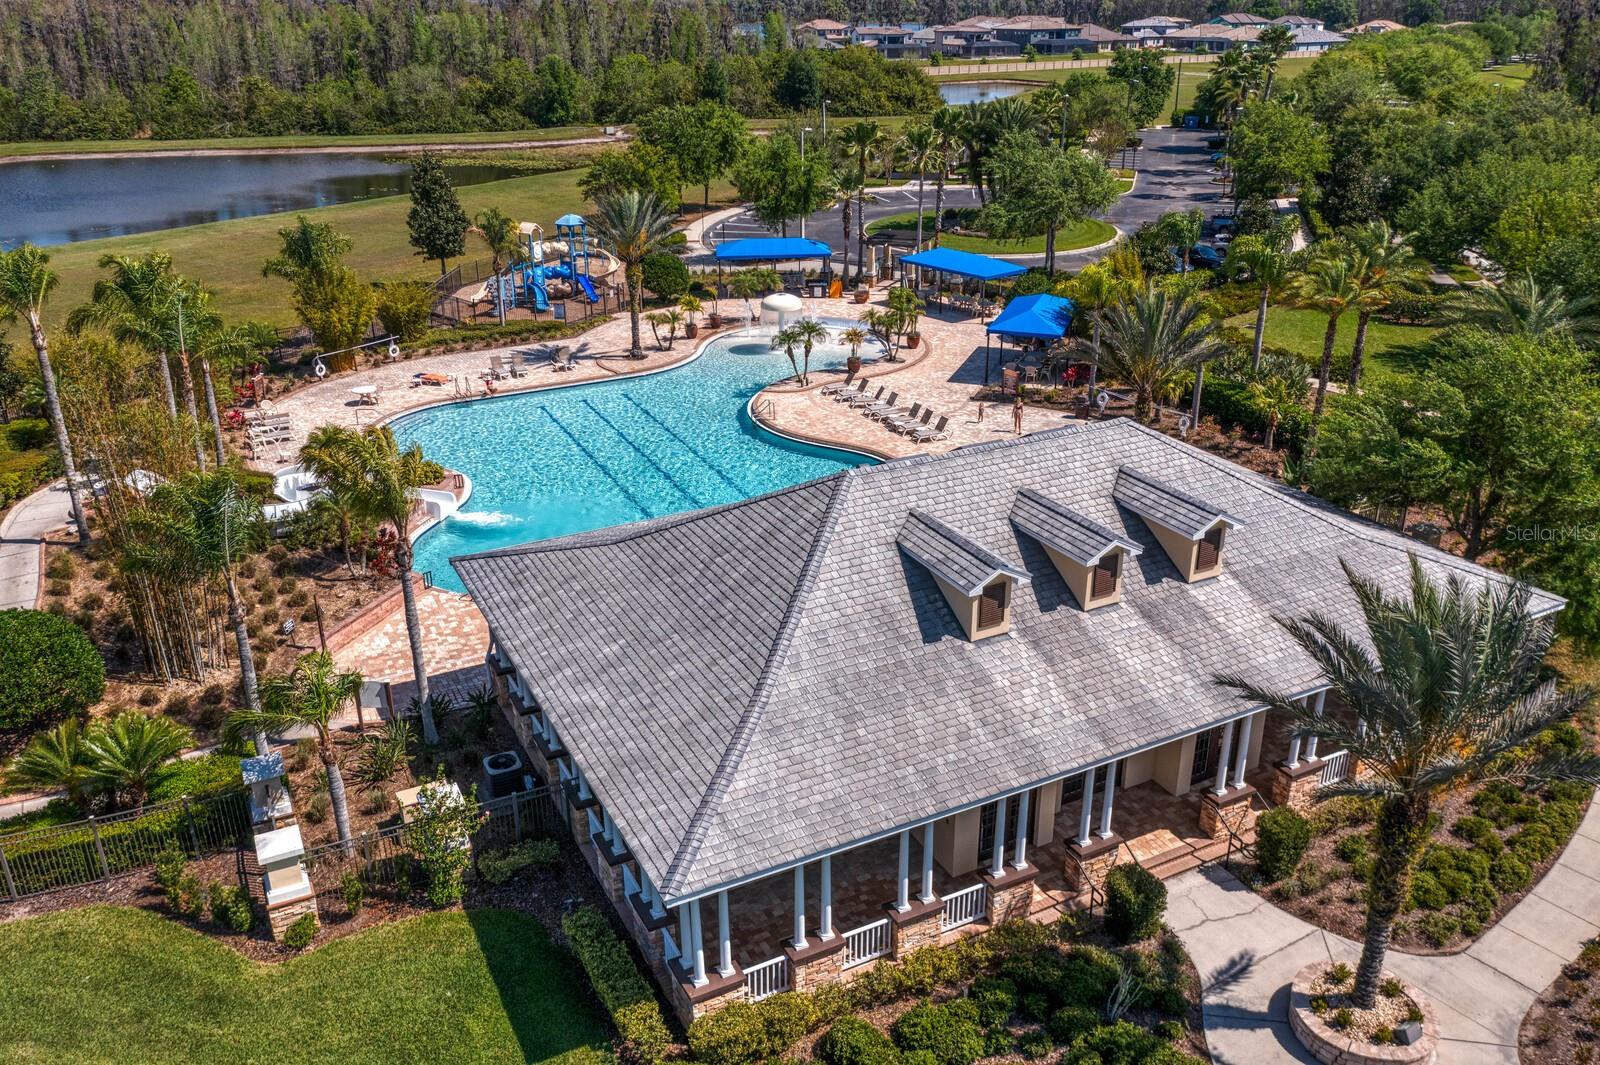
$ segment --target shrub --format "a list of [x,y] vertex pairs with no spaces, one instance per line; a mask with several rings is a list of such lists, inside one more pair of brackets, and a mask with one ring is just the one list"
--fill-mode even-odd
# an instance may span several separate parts
[[1094,1010],[1080,1006],[1066,1006],[1056,1011],[1050,1018],[1048,1025],[1049,1032],[1056,1041],[1064,1045],[1070,1045],[1081,1035],[1095,1028],[1099,1024],[1098,1015]]
[[1351,979],[1354,975],[1353,971],[1347,963],[1337,962],[1330,967],[1327,974],[1329,979],[1337,985],[1341,985]]
[[1183,1022],[1171,1019],[1158,1022],[1153,1031],[1167,1041],[1175,1043],[1185,1039],[1187,1030]]
[[342,879],[340,885],[342,897],[348,912],[352,917],[358,914],[364,901],[366,890],[365,885],[361,879],[352,872],[347,872]]
[[177,893],[188,859],[175,843],[170,843],[154,858],[155,878],[173,911],[178,911]]
[[1147,939],[1159,930],[1167,901],[1166,887],[1154,875],[1137,864],[1125,863],[1112,868],[1105,880],[1107,928],[1120,942],[1129,943]]
[[1403,986],[1397,979],[1391,977],[1383,980],[1380,985],[1380,993],[1384,996],[1390,998],[1395,998],[1399,997],[1404,993]]
[[463,878],[472,861],[470,837],[483,823],[487,816],[478,805],[475,786],[459,799],[445,789],[449,788],[442,765],[432,780],[422,785],[430,795],[429,801],[420,804],[412,822],[405,828],[404,841],[416,855],[427,877],[427,897],[434,906],[447,906],[459,901],[464,892]]
[[1395,1034],[1393,1028],[1386,1025],[1380,1025],[1373,1030],[1371,1034],[1371,1038],[1374,1043],[1381,1045],[1387,1045],[1394,1042]]
[[553,868],[559,864],[560,856],[559,846],[553,839],[539,839],[526,841],[501,850],[483,853],[478,857],[477,864],[479,875],[490,884],[503,884],[518,872],[531,867],[544,869]]
[[1532,875],[1529,865],[1514,853],[1502,852],[1494,858],[1491,868],[1491,879],[1495,887],[1503,892],[1512,893],[1523,890],[1531,883]]
[[1441,910],[1450,903],[1449,894],[1439,882],[1434,874],[1425,870],[1420,870],[1414,874],[1410,894],[1410,902],[1413,907],[1431,910]]
[[1017,988],[1012,981],[999,977],[984,977],[974,982],[969,994],[978,1007],[980,1024],[987,1026],[1003,1024],[1017,1008]]
[[671,1038],[650,984],[639,972],[626,947],[600,913],[592,907],[584,907],[563,919],[562,929],[602,1004],[610,1015],[620,1035],[640,1061],[649,1063],[659,1062]]
[[0,730],[22,728],[56,718],[81,714],[101,698],[105,687],[104,661],[84,631],[65,619],[44,611],[14,609],[0,611]]
[[1566,800],[1553,800],[1544,804],[1537,814],[1533,823],[1542,824],[1548,827],[1559,843],[1573,834],[1582,818],[1583,812],[1581,807],[1578,803]]
[[1489,854],[1494,854],[1503,849],[1503,842],[1499,836],[1493,823],[1485,817],[1473,815],[1460,817],[1450,829],[1453,834]]
[[680,258],[668,252],[655,252],[645,257],[641,263],[642,277],[645,288],[663,300],[675,300],[687,292],[692,279],[688,267]]
[[1550,784],[1547,789],[1547,796],[1554,801],[1562,801],[1580,804],[1590,797],[1595,789],[1587,785],[1576,781],[1557,781]]
[[1418,922],[1419,932],[1435,947],[1444,947],[1459,933],[1460,925],[1456,918],[1444,913],[1428,913]]
[[1097,1010],[1102,1007],[1116,985],[1121,973],[1121,966],[1114,954],[1102,948],[1089,945],[1081,945],[1074,948],[1065,960],[1056,987],[1056,999],[1063,1005],[1075,1005]]
[[1353,865],[1370,854],[1370,844],[1368,839],[1363,833],[1354,833],[1341,837],[1335,845],[1334,853],[1337,858]]
[[1527,825],[1507,840],[1508,848],[1520,858],[1530,864],[1535,864],[1553,855],[1559,847],[1560,843],[1547,825],[1541,822],[1535,822]]
[[1275,882],[1294,872],[1312,839],[1312,824],[1297,811],[1287,805],[1276,807],[1262,814],[1257,820],[1256,852],[1259,871],[1268,882]]
[[889,1039],[870,1023],[855,1017],[842,1017],[816,1043],[815,1057],[827,1065],[895,1065],[899,1056]]
[[978,1007],[969,1000],[959,1000],[942,1005],[924,1003],[911,1009],[895,1021],[893,1028],[895,1044],[905,1051],[928,1051],[939,1065],[969,1065],[983,1054],[984,1040],[977,1022]]
[[1341,1029],[1348,1029],[1353,1023],[1354,1019],[1354,1015],[1352,1010],[1346,1007],[1341,1007],[1334,1012],[1332,1023],[1334,1027]]
[[403,281],[383,284],[378,288],[376,314],[385,331],[405,343],[419,340],[428,330],[434,299],[432,286],[420,281]]
[[[1252,433],[1265,434],[1269,420],[1267,412],[1245,384],[1216,377],[1207,377],[1201,399],[1202,415],[1209,415],[1225,426],[1238,426]],[[1274,444],[1297,457],[1301,454],[1310,435],[1311,423],[1310,412],[1304,408],[1293,407],[1281,413]]]
[[217,753],[191,759],[178,759],[162,767],[151,787],[148,802],[160,802],[187,796],[191,799],[198,800],[242,789],[239,757]]
[[1075,1041],[1064,1061],[1069,1065],[1189,1065],[1198,1060],[1177,1050],[1157,1035],[1125,1020],[1097,1027]]
[[302,950],[309,946],[319,931],[319,927],[316,915],[311,913],[305,913],[294,921],[284,932],[282,942],[286,947],[296,950]]
[[1008,1056],[1016,1049],[1014,1039],[1010,1030],[1004,1025],[996,1025],[986,1029],[984,1033],[984,1043],[983,1056],[987,1058],[991,1057]]
[[1045,1031],[1032,1031],[1022,1036],[1019,1042],[1020,1049],[1024,1057],[1030,1060],[1040,1060],[1049,1056],[1054,1049],[1054,1043],[1049,1033]]
[[1019,1002],[1019,1011],[1025,1020],[1038,1022],[1044,1021],[1049,1015],[1052,1007],[1051,996],[1041,991],[1027,993],[1021,996]]
[[212,920],[239,934],[249,933],[254,921],[254,913],[248,893],[241,887],[214,883],[208,890]]

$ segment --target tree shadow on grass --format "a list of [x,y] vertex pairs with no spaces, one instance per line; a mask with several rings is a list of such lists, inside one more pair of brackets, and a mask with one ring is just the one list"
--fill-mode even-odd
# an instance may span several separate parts
[[563,1065],[599,1065],[609,1058],[610,1029],[579,965],[569,952],[553,943],[539,922],[530,916],[503,909],[468,909],[466,913],[489,973],[498,990],[505,1015],[526,1063],[554,1062]]

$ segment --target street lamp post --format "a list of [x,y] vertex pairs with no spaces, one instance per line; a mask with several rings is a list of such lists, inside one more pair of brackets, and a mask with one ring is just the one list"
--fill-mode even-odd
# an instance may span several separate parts
[[[802,127],[800,134],[800,157],[802,164],[802,169],[804,172],[805,148],[805,135],[812,131],[812,127]],[[805,227],[806,221],[806,213],[802,212],[800,219],[800,236],[803,240],[806,235]]]
[[827,137],[827,110],[830,100],[825,98],[821,102],[821,135],[826,145]]

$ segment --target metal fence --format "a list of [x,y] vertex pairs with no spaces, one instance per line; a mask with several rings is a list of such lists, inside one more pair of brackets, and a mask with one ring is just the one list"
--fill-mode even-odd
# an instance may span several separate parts
[[233,791],[200,800],[179,799],[65,825],[44,827],[0,836],[0,885],[6,902],[134,873],[153,864],[160,853],[174,846],[195,860],[239,845],[249,831],[248,796],[244,791]]

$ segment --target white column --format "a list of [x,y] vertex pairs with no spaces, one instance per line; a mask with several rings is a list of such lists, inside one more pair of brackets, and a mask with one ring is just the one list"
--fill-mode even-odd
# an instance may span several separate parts
[[[1317,757],[1318,736],[1314,732],[1308,738],[1306,750],[1307,759],[1311,760]],[[1314,711],[1315,716],[1321,718],[1325,701],[1326,689],[1317,693]]]
[[642,877],[642,882],[648,890],[648,898],[652,915],[658,919],[666,915],[662,900],[658,890],[654,886],[652,881],[647,877]]
[[1092,768],[1084,771],[1082,793],[1079,831],[1076,842],[1081,846],[1086,846],[1090,841],[1091,833],[1095,772]]
[[935,822],[931,821],[924,826],[922,861],[922,884],[919,899],[924,903],[932,902],[935,898],[934,887],[934,842]]
[[834,938],[831,872],[831,856],[824,856],[820,863],[820,911],[819,940],[828,941]]
[[1229,722],[1222,725],[1223,735],[1214,790],[1219,797],[1227,791],[1227,778],[1232,747],[1233,734],[1236,726],[1236,722]]
[[729,897],[727,889],[718,893],[719,953],[719,973],[723,976],[731,976],[734,972],[732,957],[729,912]]
[[1007,810],[1007,798],[1003,797],[995,802],[996,811],[995,826],[991,860],[991,874],[997,877],[1003,874],[1004,866],[1004,835]]
[[805,867],[802,863],[794,869],[794,919],[792,945],[797,950],[807,947],[805,909]]
[[580,800],[587,801],[592,797],[587,781],[586,776],[581,770],[575,768],[575,772],[578,784],[578,792]]
[[692,929],[692,921],[688,904],[681,904],[676,908],[678,916],[678,930],[676,946],[678,958],[687,958],[686,952],[689,948]]
[[1239,735],[1235,745],[1232,787],[1240,787],[1244,784],[1254,715],[1250,715],[1241,719],[1239,727]]
[[1102,792],[1102,802],[1098,835],[1102,839],[1108,838],[1113,834],[1111,826],[1114,801],[1114,786],[1116,775],[1116,763],[1108,763],[1104,769],[1105,776]]
[[553,724],[547,713],[543,717],[543,732],[546,743],[554,750],[557,746]]
[[1294,768],[1299,764],[1302,741],[1302,734],[1298,732],[1294,732],[1291,738],[1290,749],[1286,765],[1290,768]]
[[896,909],[903,912],[910,908],[909,897],[909,829],[899,833]]
[[1030,792],[1024,791],[1019,795],[1018,824],[1018,829],[1012,864],[1015,868],[1022,869],[1027,867],[1026,852],[1028,836],[1028,821],[1030,805]]
[[609,810],[602,808],[602,833],[608,844],[616,845],[616,827]]
[[700,902],[697,898],[691,904],[691,925],[692,947],[691,956],[693,971],[693,982],[695,986],[701,986],[709,982],[706,975]]

